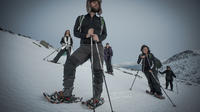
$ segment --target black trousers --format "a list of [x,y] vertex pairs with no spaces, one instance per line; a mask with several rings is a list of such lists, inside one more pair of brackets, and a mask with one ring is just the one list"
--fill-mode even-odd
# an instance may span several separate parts
[[70,56],[71,52],[71,48],[67,48],[69,49],[61,49],[54,59],[52,60],[56,63],[57,63],[61,56],[66,52],[67,53],[67,57],[66,62]]
[[[64,91],[64,96],[68,96],[72,95],[73,87],[74,89],[74,84],[76,69],[77,67],[85,62],[90,59],[91,59],[91,45],[81,45],[69,58],[67,62],[65,63],[64,70],[64,77],[63,81]],[[93,67],[94,81],[93,79],[94,97],[96,98],[100,98],[103,88],[103,71],[101,68],[99,59],[96,47],[97,46],[93,45]],[[100,44],[98,45],[101,61],[103,65],[104,54],[104,51],[103,46],[104,45]]]
[[[157,76],[157,73],[155,72],[153,72],[153,74],[148,71],[144,71],[144,73],[148,81],[148,84],[151,92],[158,94],[158,95],[162,95],[162,94],[160,86],[159,80]],[[154,75],[156,79],[153,79],[155,78],[151,75]]]
[[173,80],[166,80],[166,90],[168,87],[170,83],[170,87],[172,91],[173,89]]
[[107,57],[107,59],[105,59],[106,66],[107,70],[107,72],[113,72],[113,69],[111,60],[112,58],[111,57]]

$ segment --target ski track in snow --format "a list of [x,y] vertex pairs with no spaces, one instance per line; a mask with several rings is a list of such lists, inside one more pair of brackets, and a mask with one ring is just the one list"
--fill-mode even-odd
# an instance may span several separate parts
[[[54,49],[47,49],[43,47],[39,47],[32,42],[38,43],[40,42],[30,39],[21,37],[5,32],[0,31],[0,45],[1,55],[0,63],[1,61],[0,76],[0,111],[3,112],[70,112],[92,112],[84,107],[79,103],[73,104],[52,104],[46,101],[42,94],[44,92],[53,93],[51,92],[62,90],[63,69],[63,65],[66,57],[64,56],[58,61],[62,63],[61,65],[48,62],[41,60],[46,56],[51,53]],[[114,69],[114,76],[106,74],[106,78],[114,110],[117,112],[196,112],[200,109],[199,105],[200,101],[199,96],[200,90],[200,86],[189,86],[182,83],[178,83],[179,91],[178,96],[176,92],[176,86],[174,82],[174,92],[165,90],[176,104],[178,106],[175,108],[171,105],[167,98],[164,100],[160,100],[145,93],[145,90],[148,89],[147,82],[145,77],[142,72],[138,74],[144,78],[137,78],[132,90],[131,92],[129,89],[134,78],[134,76],[122,72],[125,71],[136,74],[136,71],[131,71],[121,68],[117,69]],[[92,97],[91,66],[89,61],[82,65],[77,68],[74,93],[77,96],[81,96],[86,100]],[[96,112],[110,112],[110,109],[105,87],[104,84],[104,90],[101,96],[105,98],[105,104],[100,107],[96,109]],[[160,80],[163,87],[164,87],[165,83],[163,76]],[[48,58],[52,59],[57,53]]]

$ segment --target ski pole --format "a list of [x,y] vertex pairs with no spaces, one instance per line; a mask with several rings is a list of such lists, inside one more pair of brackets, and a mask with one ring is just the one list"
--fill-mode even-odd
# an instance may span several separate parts
[[166,95],[169,100],[172,104],[173,107],[176,107],[175,103],[173,102],[169,96],[161,85],[157,78],[156,78],[152,72],[151,73],[152,77],[153,75],[154,80],[156,80],[156,81],[159,85],[163,91]]
[[133,81],[131,86],[130,90],[132,90],[132,88],[135,82],[137,76],[139,72],[138,70]]
[[62,47],[59,47],[59,48],[55,50],[50,54],[44,58],[43,59],[43,60],[47,60],[45,59],[47,58],[53,54],[59,49]]
[[107,84],[105,76],[103,70],[103,66],[102,61],[100,56],[99,49],[97,43],[98,42],[95,42],[98,56],[99,57],[100,65],[101,69],[103,73],[103,77],[106,89],[109,101],[111,110],[111,112],[114,112],[113,109],[110,96]]
[[177,79],[175,77],[176,84],[177,94],[179,94],[178,87]]
[[[90,38],[91,42],[91,61],[92,75],[92,88],[93,94],[92,92],[93,96],[93,105],[95,103],[94,98],[94,74],[93,61],[94,57],[93,52],[93,41],[92,37]],[[95,112],[95,108],[93,108],[93,112]]]

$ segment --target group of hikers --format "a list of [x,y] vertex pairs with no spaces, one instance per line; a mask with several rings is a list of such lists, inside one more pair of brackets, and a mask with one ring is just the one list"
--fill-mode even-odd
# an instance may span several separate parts
[[[62,46],[60,51],[57,55],[52,61],[52,62],[56,63],[62,55],[66,52],[67,54],[67,59],[64,65],[64,76],[63,83],[64,89],[54,94],[55,98],[63,102],[68,102],[68,103],[72,102],[77,98],[72,94],[74,87],[74,83],[76,71],[77,67],[85,62],[90,59],[92,63],[93,85],[93,97],[88,101],[89,105],[96,106],[103,102],[101,96],[103,90],[104,72],[101,66],[105,60],[107,71],[106,73],[113,75],[112,59],[113,53],[111,46],[107,42],[104,48],[102,42],[106,39],[107,35],[107,31],[105,22],[102,16],[101,18],[102,10],[101,6],[102,0],[87,0],[87,4],[86,6],[88,14],[77,17],[73,31],[75,37],[80,38],[80,47],[71,54],[71,50],[73,45],[73,41],[69,30],[67,30],[62,38],[60,43]],[[168,88],[169,82],[171,86],[171,90],[173,90],[173,77],[176,77],[170,67],[168,66],[166,71],[162,72],[158,71],[156,67],[156,63],[155,62],[156,58],[150,51],[149,47],[144,44],[141,48],[141,54],[139,55],[137,63],[139,64],[142,63],[142,71],[145,75],[148,81],[148,84],[150,89],[149,93],[159,98],[163,99],[164,97],[162,94],[161,87],[159,83],[159,80],[157,76],[158,72],[162,74],[166,73],[166,88]]]

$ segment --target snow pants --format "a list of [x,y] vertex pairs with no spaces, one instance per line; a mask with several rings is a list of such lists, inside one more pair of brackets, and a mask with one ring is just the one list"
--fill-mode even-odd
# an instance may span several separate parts
[[172,91],[173,89],[173,80],[166,80],[166,90],[168,87],[170,83],[170,87]]
[[[144,73],[148,81],[148,84],[151,92],[156,93],[158,95],[162,95],[161,89],[160,86],[159,80],[157,76],[157,73],[155,72],[153,72],[153,74],[148,71],[144,71]],[[156,79],[153,79],[155,78],[151,75],[154,75]]]
[[67,53],[67,57],[66,62],[70,56],[71,52],[71,48],[67,48],[69,49],[61,49],[54,59],[52,60],[56,63],[57,63],[61,56],[66,52]]
[[113,72],[113,69],[111,61],[112,58],[111,57],[107,57],[105,60],[107,71],[108,72]]
[[[66,63],[65,62],[64,69],[64,77],[63,81],[64,91],[63,90],[64,96],[71,96],[74,86],[75,75],[76,69],[77,67],[85,62],[89,59],[91,59],[91,46],[90,44],[88,45],[82,45],[71,55]],[[100,98],[101,96],[102,91],[103,87],[103,70],[101,69],[100,62],[97,51],[95,44],[93,44],[93,72],[94,76],[93,83],[94,94],[94,98]],[[103,46],[102,44],[98,44],[99,51],[102,64],[103,64],[104,55],[104,51]]]

